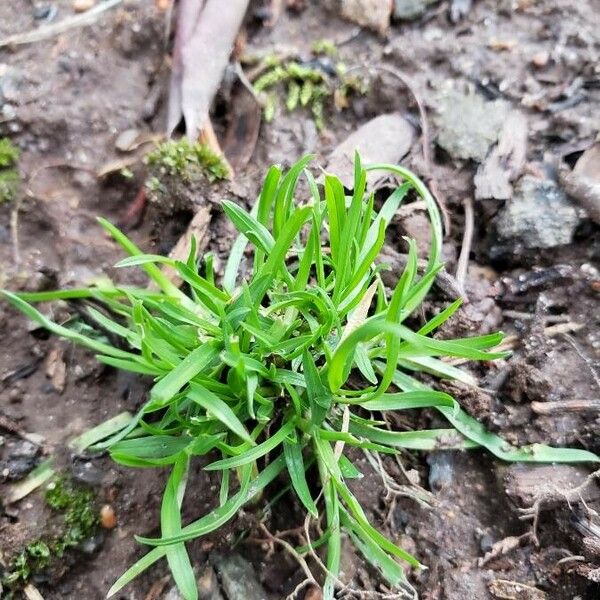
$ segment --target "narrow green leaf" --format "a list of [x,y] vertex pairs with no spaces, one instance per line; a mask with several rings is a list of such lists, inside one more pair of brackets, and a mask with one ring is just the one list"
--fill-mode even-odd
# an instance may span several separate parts
[[313,517],[318,518],[318,513],[317,508],[313,499],[310,493],[306,479],[305,467],[302,453],[302,449],[297,440],[292,441],[284,441],[284,453],[288,472],[292,482],[293,487],[298,497],[307,510]]
[[151,390],[150,395],[152,402],[159,406],[168,403],[174,395],[178,392],[197,375],[210,366],[217,357],[219,353],[219,349],[217,343],[208,343],[200,346],[194,350],[171,371],[156,384]]
[[238,456],[219,460],[209,464],[204,469],[208,471],[236,468],[253,462],[269,453],[282,443],[295,427],[294,421],[290,420],[285,423],[277,432],[269,437],[263,442],[250,449],[244,451]]
[[188,395],[189,398],[201,406],[215,418],[224,424],[226,427],[245,441],[253,445],[255,444],[242,423],[229,406],[220,398],[215,394],[200,384],[192,383]]

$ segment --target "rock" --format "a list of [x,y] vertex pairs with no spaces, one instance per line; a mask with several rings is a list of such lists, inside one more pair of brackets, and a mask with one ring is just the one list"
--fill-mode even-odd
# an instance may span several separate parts
[[72,7],[75,12],[79,13],[87,11],[95,6],[97,0],[73,0]]
[[213,554],[210,559],[216,570],[220,578],[222,586],[228,600],[267,600],[267,594],[258,580],[255,569],[252,564],[238,554],[232,554],[228,556]]
[[526,175],[519,180],[514,195],[498,214],[495,220],[496,229],[501,242],[510,242],[514,247],[513,252],[517,253],[521,249],[530,249],[549,248],[569,244],[581,219],[576,208],[569,203],[563,191],[551,180],[538,179],[532,176]]
[[341,13],[343,17],[356,23],[361,26],[367,27],[378,32],[383,35],[388,31],[392,7],[392,0],[342,0],[341,5]]
[[428,480],[430,489],[435,492],[439,492],[444,488],[451,484],[454,478],[454,455],[452,451],[439,451],[429,453],[426,459],[430,467]]
[[502,100],[488,101],[473,93],[464,94],[451,88],[442,92],[438,97],[438,113],[435,118],[435,122],[438,128],[437,143],[455,159],[470,159],[479,162],[484,161],[491,146],[497,141],[504,122],[508,113],[508,104]]
[[26,476],[29,472],[35,468],[38,462],[39,446],[27,440],[21,440],[7,446],[6,460],[0,464],[0,468],[3,476],[10,480],[19,480]]
[[115,141],[115,146],[119,151],[124,152],[128,152],[135,148],[135,144],[138,138],[140,133],[137,129],[132,128],[123,131],[118,135]]
[[92,461],[74,457],[71,467],[71,474],[74,480],[77,482],[92,486],[97,486],[101,484],[105,473],[96,465]]
[[0,106],[6,102],[19,103],[21,94],[20,90],[24,77],[24,72],[17,68],[4,63],[0,63]]
[[525,164],[527,144],[527,120],[523,113],[516,111],[511,111],[505,121],[500,134],[497,146],[489,153],[484,162],[478,169],[474,179],[475,189],[475,197],[480,200],[489,198],[507,200],[512,196],[513,190],[511,183],[520,176]]
[[529,508],[537,501],[541,503],[544,508],[553,508],[570,501],[575,502],[579,501],[590,502],[600,499],[600,488],[595,481],[588,481],[589,471],[582,467],[567,465],[536,465],[516,464],[508,467],[503,477],[505,492],[519,508]]
[[399,19],[410,20],[415,19],[423,15],[429,6],[435,4],[439,0],[395,0],[394,3],[393,15],[394,19]]
[[540,69],[546,66],[549,62],[550,54],[546,51],[535,52],[531,59],[531,62],[533,66]]
[[[392,113],[379,116],[364,124],[333,150],[327,163],[326,171],[336,174],[347,188],[351,189],[354,184],[354,154],[357,149],[360,153],[363,164],[374,163],[388,163],[397,164],[410,150],[414,137],[414,127],[398,113]],[[368,175],[368,181],[371,186],[382,176],[374,171]]]
[[58,13],[58,10],[56,6],[51,4],[36,6],[33,11],[33,18],[36,20],[42,20],[50,22],[55,18]]

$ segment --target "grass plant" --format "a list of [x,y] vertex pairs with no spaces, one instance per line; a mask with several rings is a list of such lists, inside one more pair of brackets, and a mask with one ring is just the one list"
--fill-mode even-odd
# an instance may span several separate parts
[[[596,462],[599,458],[587,451],[537,445],[517,448],[487,430],[459,407],[454,397],[426,386],[420,373],[472,383],[472,376],[446,361],[451,357],[483,362],[507,356],[492,349],[503,339],[501,333],[449,340],[436,339],[432,334],[461,307],[458,300],[413,329],[410,324],[442,267],[441,257],[442,230],[435,202],[423,183],[411,171],[395,165],[363,165],[356,155],[354,189],[348,194],[337,176],[326,173],[321,187],[308,169],[311,157],[304,157],[285,172],[275,165],[268,170],[258,200],[250,212],[227,200],[222,207],[239,232],[219,282],[211,259],[198,257],[194,243],[185,262],[141,252],[122,232],[101,218],[102,225],[130,256],[118,263],[119,268],[143,268],[158,290],[132,288],[109,283],[87,288],[41,293],[3,294],[10,303],[54,333],[90,348],[107,365],[154,378],[146,403],[120,430],[94,447],[108,449],[115,462],[133,467],[170,469],[160,512],[160,536],[137,538],[150,549],[110,589],[111,596],[160,559],[166,558],[181,594],[187,600],[195,600],[199,596],[186,542],[212,533],[234,517],[243,506],[273,491],[284,475],[310,519],[319,520],[322,536],[311,544],[322,553],[325,566],[323,597],[332,600],[339,580],[342,540],[347,535],[367,561],[376,566],[391,589],[410,591],[400,560],[419,569],[421,562],[375,529],[347,482],[361,475],[347,453],[351,447],[382,454],[450,448],[483,448],[502,460],[538,462]],[[426,268],[419,270],[416,243],[408,238],[408,263],[393,290],[385,287],[379,274],[386,266],[376,263],[392,218],[411,190],[426,203],[431,225],[431,245]],[[88,312],[101,330],[122,341],[115,346],[50,321],[30,302],[87,299],[108,309],[102,312],[89,303]],[[190,462],[199,460],[222,480],[216,508],[185,525],[180,516]],[[394,432],[381,417],[387,412],[434,408],[449,422],[447,428]],[[404,180],[376,210],[375,193],[367,191],[367,174],[375,170]],[[161,264],[174,268],[186,285],[180,290],[160,271]],[[299,179],[304,178],[308,192],[303,202],[297,201]],[[250,245],[249,265],[242,266]]]

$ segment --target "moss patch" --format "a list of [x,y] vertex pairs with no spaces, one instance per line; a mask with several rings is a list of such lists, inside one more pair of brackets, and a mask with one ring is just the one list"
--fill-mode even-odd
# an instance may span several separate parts
[[189,182],[202,173],[210,181],[225,179],[229,173],[227,166],[223,159],[205,144],[199,143],[191,143],[186,137],[179,140],[172,140],[162,143],[146,156],[145,160],[152,172],[152,176],[148,184],[150,188],[154,189],[162,183],[161,180],[164,176],[177,177]]
[[0,203],[7,202],[13,200],[19,187],[20,178],[18,172],[15,168],[19,158],[20,153],[18,148],[7,138],[0,138]]
[[16,555],[12,559],[6,571],[0,581],[5,590],[7,600],[14,597],[15,592],[25,586],[32,576],[45,570],[52,566],[53,561],[61,558],[68,550],[73,549],[96,533],[99,524],[98,513],[95,506],[95,495],[91,490],[75,487],[71,481],[65,478],[59,478],[52,482],[48,487],[45,493],[45,499],[48,506],[54,511],[62,515],[62,522],[59,535],[51,538],[42,538],[32,541]]
[[[331,105],[340,110],[348,106],[348,98],[353,93],[364,94],[368,90],[366,85],[360,78],[346,74],[346,66],[341,62],[334,65],[330,58],[335,55],[336,47],[326,40],[320,40],[313,45],[313,52],[317,57],[309,63],[302,64],[292,59],[282,59],[273,55],[265,57],[260,64],[265,72],[253,83],[254,90],[262,98],[264,105],[264,116],[266,121],[272,121],[283,96],[285,96],[285,107],[291,112],[299,108],[305,107],[310,110],[317,128],[321,130],[325,127],[324,112],[327,106]],[[319,57],[326,56],[325,60]]]

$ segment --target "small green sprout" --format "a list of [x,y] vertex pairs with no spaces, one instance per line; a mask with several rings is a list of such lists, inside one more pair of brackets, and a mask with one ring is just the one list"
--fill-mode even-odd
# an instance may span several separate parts
[[[318,63],[314,66],[303,65],[294,60],[283,60],[276,57],[268,57],[262,62],[267,68],[266,72],[257,79],[253,86],[255,91],[263,100],[265,121],[269,122],[273,120],[279,103],[278,92],[281,87],[287,87],[285,106],[289,112],[305,107],[310,108],[316,127],[320,130],[325,128],[324,110],[327,103],[331,101],[340,109],[345,108],[348,103],[348,97],[351,93],[366,94],[366,86],[359,78],[346,76],[345,67],[342,62],[327,69],[318,67]],[[316,55],[321,53],[315,50]]]
[[16,167],[20,154],[19,149],[7,138],[0,138],[0,203],[7,202],[13,200],[19,187],[20,177]]
[[[364,166],[356,155],[353,191],[348,193],[336,175],[326,174],[321,188],[308,168],[311,158],[307,155],[285,172],[275,165],[269,169],[256,205],[249,212],[231,201],[223,201],[223,210],[240,233],[231,249],[221,282],[217,281],[211,259],[197,257],[195,239],[185,261],[144,253],[105,219],[99,221],[129,255],[116,266],[143,268],[156,287],[151,289],[109,285],[54,292],[3,294],[10,303],[52,332],[92,349],[102,363],[155,379],[146,402],[125,428],[94,447],[108,449],[114,461],[132,467],[170,469],[160,512],[160,537],[137,539],[152,548],[117,580],[107,595],[114,595],[143,571],[165,557],[181,594],[187,600],[197,600],[196,578],[185,543],[215,531],[236,516],[244,505],[252,505],[285,480],[306,514],[310,530],[321,532],[307,543],[323,551],[325,570],[323,598],[332,600],[340,578],[342,539],[347,537],[400,598],[413,596],[401,562],[420,568],[421,562],[382,534],[370,522],[348,482],[361,475],[348,450],[355,448],[381,454],[453,448],[483,448],[501,460],[539,462],[599,462],[598,456],[584,450],[547,447],[518,448],[506,443],[461,409],[454,398],[425,384],[419,374],[474,383],[470,375],[447,361],[451,358],[486,361],[507,356],[490,350],[503,339],[500,333],[450,340],[431,335],[460,308],[460,300],[412,327],[430,288],[441,269],[442,226],[435,201],[423,183],[405,167],[383,164]],[[416,243],[409,239],[407,266],[391,290],[383,284],[377,258],[385,242],[386,229],[410,190],[426,203],[431,227],[431,244],[426,268],[419,268]],[[27,302],[89,299],[88,314],[101,328],[122,339],[118,347],[54,323]],[[205,470],[221,474],[218,507],[185,524],[180,513],[191,464],[209,458]],[[386,426],[386,412],[435,408],[449,424],[444,428],[398,432]],[[367,174],[376,170],[404,180],[376,210],[374,193],[366,190]],[[174,268],[187,286],[179,290],[158,266]],[[305,178],[309,195],[297,201],[299,178]],[[250,265],[242,269],[242,259],[251,251]],[[113,317],[94,308],[102,302]]]
[[179,140],[170,140],[160,144],[146,156],[145,161],[156,173],[155,177],[160,181],[161,176],[167,175],[189,181],[197,174],[202,173],[212,182],[213,181],[227,178],[229,174],[228,168],[222,157],[217,154],[205,144],[197,142],[190,142],[186,137]]

